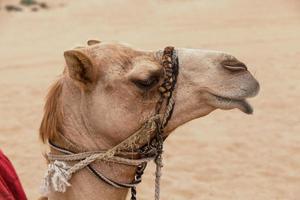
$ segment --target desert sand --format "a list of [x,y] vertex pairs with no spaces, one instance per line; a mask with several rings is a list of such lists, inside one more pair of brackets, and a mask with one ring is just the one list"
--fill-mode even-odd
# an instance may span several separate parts
[[[225,111],[218,110],[203,118],[195,120],[177,129],[168,139],[165,146],[164,163],[162,182],[162,200],[300,200],[300,104],[300,2],[296,0],[181,0],[155,0],[151,1],[123,0],[102,1],[98,0],[48,0],[50,9],[33,12],[27,9],[22,12],[6,12],[3,6],[19,1],[13,0],[0,0],[0,147],[8,156],[15,166],[29,199],[33,200],[39,197],[38,188],[46,167],[42,154],[44,148],[38,138],[38,130],[43,111],[44,97],[49,86],[62,71],[64,64],[63,51],[79,45],[84,45],[88,39],[113,40],[125,42],[142,49],[161,49],[168,45],[179,47],[213,49],[229,52],[245,63],[261,84],[261,93],[250,101],[254,108],[254,115],[246,115],[237,110]],[[142,183],[138,188],[138,194],[141,200],[153,200],[154,182],[154,164],[148,168]]]

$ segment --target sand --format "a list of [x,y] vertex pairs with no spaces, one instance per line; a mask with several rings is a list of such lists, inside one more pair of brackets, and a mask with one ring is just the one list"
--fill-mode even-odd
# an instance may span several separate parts
[[[0,5],[0,148],[9,156],[16,168],[29,199],[37,199],[39,183],[46,167],[41,154],[43,148],[38,139],[38,129],[41,118],[45,95],[49,86],[61,72],[64,64],[63,51],[85,43],[88,39],[115,40],[125,42],[144,49],[160,49],[168,45],[179,47],[214,49],[229,52],[247,64],[249,69],[261,83],[261,93],[255,98],[250,100],[255,109],[254,115],[248,116],[237,110],[225,111],[216,111],[208,116],[189,123],[176,130],[166,142],[162,183],[162,199],[167,200],[199,199],[208,200],[212,199],[231,200],[300,200],[300,68],[300,2],[296,0],[198,0],[155,0],[151,1],[121,0],[102,1],[98,0],[78,0],[70,1],[56,0],[48,1],[51,9],[34,12],[28,11],[7,13],[3,6],[16,0],[1,0]],[[142,184],[138,188],[140,200],[153,200],[153,164],[147,171]]]

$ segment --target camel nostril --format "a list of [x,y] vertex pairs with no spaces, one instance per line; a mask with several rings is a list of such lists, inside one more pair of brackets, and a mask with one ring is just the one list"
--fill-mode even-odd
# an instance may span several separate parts
[[247,69],[246,65],[243,63],[237,60],[227,60],[223,62],[222,61],[222,66],[226,69],[232,71],[246,71]]

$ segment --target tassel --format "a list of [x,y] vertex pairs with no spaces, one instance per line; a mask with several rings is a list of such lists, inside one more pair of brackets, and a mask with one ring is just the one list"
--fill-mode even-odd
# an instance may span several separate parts
[[41,186],[40,191],[42,195],[46,196],[51,192],[65,192],[67,188],[68,187],[72,185],[68,182],[70,180],[71,176],[68,171],[71,168],[64,162],[55,160],[57,161],[48,165],[48,169],[45,175]]

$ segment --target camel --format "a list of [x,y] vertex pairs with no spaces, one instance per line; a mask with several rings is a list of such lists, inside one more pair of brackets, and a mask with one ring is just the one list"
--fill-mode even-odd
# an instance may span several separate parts
[[[161,86],[169,70],[163,67],[166,59],[171,62],[171,57],[164,57],[164,51],[146,51],[134,48],[126,44],[115,42],[101,42],[97,40],[90,40],[87,45],[69,50],[64,52],[66,65],[62,74],[50,89],[46,99],[44,114],[40,128],[40,137],[43,143],[50,144],[50,153],[61,155],[65,153],[55,147],[56,145],[71,152],[79,153],[84,152],[93,152],[110,149],[121,143],[142,127],[145,122],[153,116],[159,99],[166,96],[170,101],[170,93],[166,93]],[[246,65],[231,55],[223,52],[197,49],[175,48],[172,52],[176,53],[178,65],[178,75],[167,81],[173,82],[176,77],[176,85],[172,84],[172,112],[165,126],[162,126],[161,135],[164,139],[171,134],[173,130],[191,120],[205,116],[217,109],[229,110],[236,108],[247,114],[251,114],[253,109],[246,99],[257,95],[259,88],[259,83],[247,69]],[[125,200],[128,193],[128,188],[116,188],[99,179],[85,166],[72,175],[66,187],[61,192],[53,190],[46,195],[49,200],[100,200]],[[132,183],[136,177],[137,167],[115,162],[97,160],[88,165],[116,183]],[[141,159],[135,149],[130,159]],[[70,166],[75,165],[77,161],[65,162]],[[138,148],[148,143],[144,141],[138,144]],[[153,132],[150,132],[148,140],[153,138]],[[162,109],[164,112],[167,108],[167,103]],[[54,160],[47,160],[51,164]]]

